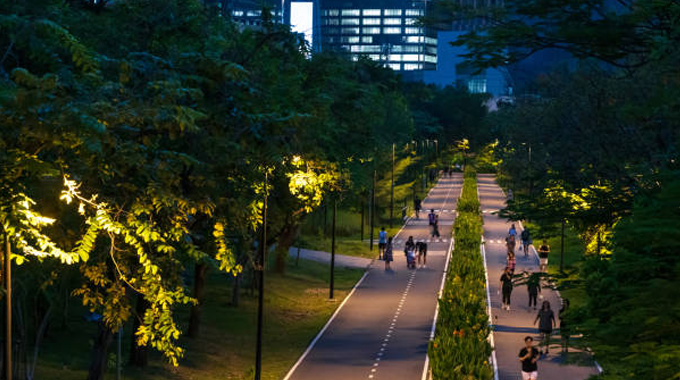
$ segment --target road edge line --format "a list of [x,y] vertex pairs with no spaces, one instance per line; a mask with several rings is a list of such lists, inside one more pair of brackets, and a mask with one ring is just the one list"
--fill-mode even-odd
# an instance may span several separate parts
[[498,368],[496,354],[495,343],[493,335],[493,322],[490,291],[488,270],[485,246],[485,242],[482,235],[480,249],[483,259],[485,271],[486,288],[487,298],[487,312],[489,319],[489,324],[491,328],[489,335],[489,338],[492,349],[491,360],[493,364],[494,372],[494,380],[499,380]]
[[291,368],[283,379],[284,380],[289,380],[293,373],[306,357],[329,326],[343,307],[363,281],[367,276],[369,274],[369,270],[366,270],[364,274],[354,286],[350,292],[345,298],[326,323],[320,331],[311,342],[307,348]]

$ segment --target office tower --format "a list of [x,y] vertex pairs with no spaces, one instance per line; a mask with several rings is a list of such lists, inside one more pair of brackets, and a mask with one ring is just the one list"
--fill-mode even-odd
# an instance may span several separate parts
[[215,9],[221,14],[226,17],[230,17],[235,21],[246,26],[257,26],[263,23],[262,10],[265,8],[269,9],[273,21],[280,24],[283,20],[282,0],[204,0],[204,4],[208,7]]
[[425,14],[428,2],[424,0],[320,0],[320,50],[344,52],[356,61],[361,56],[365,56],[397,71],[432,70],[437,66],[437,51],[435,34],[429,29],[418,25],[418,18]]

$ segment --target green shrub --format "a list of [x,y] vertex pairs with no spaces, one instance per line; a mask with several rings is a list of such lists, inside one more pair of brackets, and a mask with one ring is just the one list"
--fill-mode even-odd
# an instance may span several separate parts
[[493,378],[493,372],[488,361],[491,354],[491,347],[488,341],[489,329],[486,300],[485,272],[480,251],[480,240],[482,232],[482,222],[476,184],[476,174],[470,165],[465,172],[463,191],[458,203],[458,215],[454,227],[455,244],[448,269],[448,273],[442,295],[439,301],[439,312],[434,340],[430,344],[428,352],[431,362],[432,375],[434,380],[489,380]]

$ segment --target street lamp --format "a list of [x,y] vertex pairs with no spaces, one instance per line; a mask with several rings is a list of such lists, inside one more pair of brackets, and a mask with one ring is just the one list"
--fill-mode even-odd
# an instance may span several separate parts
[[395,154],[395,145],[393,142],[392,147],[392,155],[391,176],[391,188],[390,209],[390,228],[394,227],[393,226],[393,221],[394,199],[394,176]]
[[259,264],[257,268],[258,270],[258,283],[259,287],[258,302],[257,332],[256,349],[256,357],[255,380],[261,380],[262,346],[263,318],[264,284],[264,273],[266,253],[266,239],[267,217],[268,187],[268,172],[266,167],[265,172],[264,201],[262,212],[262,228],[261,235]]
[[335,251],[335,246],[336,246],[335,242],[336,224],[337,202],[337,197],[334,197],[333,209],[332,226],[332,242],[331,251],[330,284],[330,291],[329,298],[332,299],[334,298],[334,273]]

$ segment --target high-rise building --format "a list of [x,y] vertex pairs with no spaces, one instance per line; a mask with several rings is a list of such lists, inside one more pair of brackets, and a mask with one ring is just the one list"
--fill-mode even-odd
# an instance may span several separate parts
[[437,43],[435,33],[429,29],[418,25],[419,18],[425,14],[428,0],[319,0],[319,21],[321,25],[318,29],[321,36],[317,40],[316,50],[344,52],[356,61],[361,56],[365,56],[397,71],[432,70],[437,66]]
[[229,17],[240,24],[248,26],[257,26],[262,25],[263,19],[262,9],[269,9],[272,21],[279,23],[283,21],[283,4],[281,0],[204,0],[205,5],[216,10],[225,17]]

